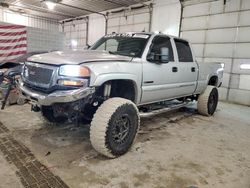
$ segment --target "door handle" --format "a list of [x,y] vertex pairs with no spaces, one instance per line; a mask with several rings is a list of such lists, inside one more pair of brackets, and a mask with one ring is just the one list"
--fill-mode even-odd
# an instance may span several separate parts
[[195,66],[194,68],[193,66],[191,69],[191,72],[195,72],[196,70]]
[[172,72],[178,72],[178,68],[176,67],[172,67]]

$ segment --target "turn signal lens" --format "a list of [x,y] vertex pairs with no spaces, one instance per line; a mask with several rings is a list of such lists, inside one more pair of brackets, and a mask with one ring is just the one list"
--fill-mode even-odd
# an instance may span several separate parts
[[59,85],[68,86],[82,87],[87,85],[87,80],[59,80],[58,83]]
[[59,74],[63,76],[76,77],[89,77],[90,75],[90,70],[86,67],[81,66],[77,65],[65,65],[60,67]]

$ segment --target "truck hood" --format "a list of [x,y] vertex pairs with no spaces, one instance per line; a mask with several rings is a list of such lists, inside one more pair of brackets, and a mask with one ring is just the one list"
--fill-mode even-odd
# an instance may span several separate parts
[[130,62],[132,58],[130,57],[118,55],[113,55],[105,51],[89,50],[72,50],[68,51],[57,51],[49,53],[43,54],[35,55],[27,59],[30,61],[47,64],[60,65],[66,65],[64,64],[74,65],[91,62],[114,61],[123,61]]

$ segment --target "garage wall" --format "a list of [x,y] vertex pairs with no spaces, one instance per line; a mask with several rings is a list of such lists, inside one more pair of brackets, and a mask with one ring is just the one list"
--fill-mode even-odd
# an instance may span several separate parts
[[63,50],[64,48],[64,35],[63,33],[58,31],[41,29],[37,28],[27,27],[27,50],[28,52],[37,51],[46,51]]
[[86,46],[87,40],[87,23],[88,23],[87,19],[82,19],[84,20],[77,20],[63,24],[63,28],[61,28],[61,31],[64,31],[65,35],[64,47],[69,49],[74,48],[74,43],[72,46],[72,40],[76,41],[79,48],[84,48],[82,47]]
[[158,1],[154,1],[153,11],[152,18],[152,24],[151,31],[160,31],[163,33],[175,36],[179,36],[179,31],[181,16],[181,4],[179,0],[156,0]]
[[[179,0],[154,0],[152,8],[149,8],[148,6],[140,8],[135,8],[123,10],[122,9],[110,10],[108,16],[108,22],[107,33],[117,32],[125,32],[160,31],[163,33],[179,36],[179,29],[181,13],[181,5]],[[78,40],[78,47],[80,48],[87,43],[91,45],[97,41],[100,38],[105,35],[105,18],[101,15],[95,14],[91,14],[87,16],[88,20],[88,30],[83,29],[78,31],[78,25],[85,25],[84,27],[86,28],[86,20],[82,20],[67,22],[62,25],[61,31],[65,32],[67,41],[65,45],[67,48],[71,48],[70,41],[73,40]],[[140,7],[140,4],[135,6],[136,7]]]
[[128,10],[123,11],[119,13],[112,13],[109,15],[108,24],[108,33],[117,32],[115,33],[135,32],[143,32],[141,31],[149,32],[150,30],[150,11],[148,7],[143,7],[143,8]]
[[49,30],[57,30],[58,32],[59,27],[59,23],[55,20],[42,18],[34,16],[22,15],[17,13],[11,12],[5,9],[1,9],[0,7],[0,22],[12,23],[13,24],[22,25],[32,27]]
[[59,31],[59,23],[54,20],[45,19],[32,16],[33,17],[30,17],[26,15],[22,15],[5,10],[0,8],[0,24],[5,24],[9,23],[14,24],[28,26],[27,29],[27,42],[28,46],[27,48],[28,52],[35,51],[60,50],[64,48],[64,34],[60,32]]
[[210,62],[219,62],[224,63],[225,73],[222,88],[220,88],[220,96],[222,100],[227,100],[246,105],[250,105],[250,70],[242,70],[240,67],[241,64],[250,64],[250,55],[249,51],[250,47],[250,0],[227,0],[225,5],[223,0],[213,1],[202,3],[198,3],[192,0],[185,4],[184,3],[183,16],[181,27],[181,36],[191,41],[193,45],[198,61],[205,63]]

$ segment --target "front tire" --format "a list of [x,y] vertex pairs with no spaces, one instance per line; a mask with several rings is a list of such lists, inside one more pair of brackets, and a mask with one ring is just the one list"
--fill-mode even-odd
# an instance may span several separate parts
[[139,129],[140,119],[138,110],[135,104],[129,100],[121,98],[111,98],[106,101],[100,106],[95,114],[93,119],[91,123],[90,132],[90,138],[92,145],[96,151],[107,157],[112,158],[118,157],[126,153],[131,147]]
[[211,116],[215,113],[218,103],[219,96],[218,93],[218,89],[216,87],[212,86],[207,86],[207,87],[203,94],[200,95],[198,99],[198,105],[197,103],[198,112],[202,115],[207,116]]

